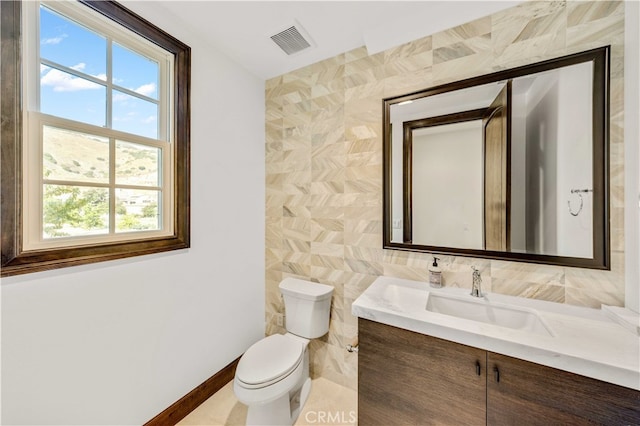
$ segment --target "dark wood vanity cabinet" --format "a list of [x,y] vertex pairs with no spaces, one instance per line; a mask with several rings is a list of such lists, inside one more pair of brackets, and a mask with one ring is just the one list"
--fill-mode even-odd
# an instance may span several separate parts
[[640,425],[640,392],[630,389],[548,367],[359,318],[358,393],[358,419],[360,425],[428,425],[432,424],[469,425],[569,425],[592,424],[615,425]]
[[446,341],[359,318],[358,387],[358,423],[363,426],[384,425],[423,425],[432,424],[475,425],[484,423],[486,416],[486,351]]
[[545,366],[494,353],[488,352],[487,403],[487,425],[568,425],[591,424],[614,425],[640,425],[640,392],[635,390]]

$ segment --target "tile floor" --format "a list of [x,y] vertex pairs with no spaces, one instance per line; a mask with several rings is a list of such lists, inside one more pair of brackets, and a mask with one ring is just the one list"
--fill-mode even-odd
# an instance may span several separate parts
[[[311,392],[302,412],[295,424],[297,426],[316,425],[357,425],[357,392],[351,389],[342,386],[323,378],[312,379]],[[235,397],[232,386],[233,382],[230,382],[177,424],[181,426],[191,425],[206,426],[210,425],[223,426],[232,425],[245,425],[247,410],[246,406],[239,402]]]

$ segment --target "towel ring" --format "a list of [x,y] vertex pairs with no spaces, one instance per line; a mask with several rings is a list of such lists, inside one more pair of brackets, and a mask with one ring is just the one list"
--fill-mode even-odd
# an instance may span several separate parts
[[580,201],[580,205],[577,211],[577,212],[574,213],[571,206],[571,200],[569,200],[567,201],[570,214],[575,217],[576,216],[578,216],[581,211],[583,207],[584,201],[581,193],[577,192]]
[[577,194],[579,198],[580,202],[580,206],[575,214],[571,206],[571,200],[567,200],[569,212],[573,217],[578,216],[582,209],[584,204],[584,200],[582,196],[582,193],[586,193],[594,191],[591,189],[571,189],[571,194]]

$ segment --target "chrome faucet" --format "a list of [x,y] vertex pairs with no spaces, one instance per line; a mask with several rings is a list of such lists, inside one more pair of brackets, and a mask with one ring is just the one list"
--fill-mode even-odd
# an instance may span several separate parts
[[482,298],[483,296],[481,289],[481,282],[482,282],[480,270],[476,269],[473,265],[472,267],[473,271],[472,276],[472,283],[471,296],[475,297]]

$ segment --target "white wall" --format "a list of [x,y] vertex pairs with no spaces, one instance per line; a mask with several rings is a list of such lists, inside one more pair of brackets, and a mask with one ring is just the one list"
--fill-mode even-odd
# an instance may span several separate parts
[[[590,258],[593,254],[593,217],[592,192],[572,194],[571,190],[593,190],[593,181],[590,167],[584,167],[592,164],[592,129],[580,123],[589,122],[592,115],[591,96],[590,83],[592,79],[592,63],[582,63],[538,75],[527,93],[528,112],[526,122],[527,146],[527,196],[528,212],[537,211],[538,215],[527,215],[527,235],[534,238],[527,241],[537,252],[546,254]],[[570,214],[568,202],[571,206],[571,211],[578,216]]]
[[[593,192],[571,194],[571,190],[593,190],[592,163],[593,165],[593,136],[592,127],[583,123],[589,123],[592,116],[592,86],[593,76],[591,63],[583,63],[559,69],[558,102],[558,121],[557,148],[558,152],[557,189],[557,245],[559,254],[565,256],[589,258],[593,257]],[[571,213],[568,207],[568,201],[571,201]],[[582,207],[580,210],[580,197],[582,197]]]
[[187,23],[179,22],[171,14],[163,13],[162,2],[123,2],[127,6],[192,47],[191,229],[192,243],[188,250],[70,268],[3,279],[1,289],[2,327],[2,424],[141,424],[150,419],[236,358],[264,334],[264,84],[209,46],[203,44]]
[[[593,254],[593,215],[592,192],[572,194],[571,190],[593,190],[593,180],[590,166],[592,162],[592,128],[581,124],[590,121],[592,115],[591,96],[590,83],[592,79],[592,63],[581,63],[537,75],[527,93],[527,120],[513,120],[516,126],[526,125],[527,162],[526,166],[527,186],[526,203],[527,213],[536,212],[538,214],[527,214],[527,243],[529,248],[543,254],[590,258]],[[526,85],[528,81],[515,79],[514,88],[519,82]],[[578,216],[573,216],[569,210],[568,201],[571,206],[571,211]]]
[[640,176],[640,127],[637,119],[640,115],[640,34],[639,30],[640,22],[640,3],[636,1],[625,1],[625,72],[624,76],[625,98],[625,131],[624,135],[625,145],[625,306],[640,313]]
[[413,191],[413,227],[412,231],[413,243],[425,245],[474,249],[484,249],[483,231],[483,205],[484,196],[482,120],[459,123],[414,130],[413,135]]
[[391,168],[392,178],[392,187],[391,191],[392,199],[392,235],[391,242],[404,243],[403,224],[404,216],[403,191],[404,185],[403,176],[404,172],[403,157],[403,122],[404,118],[400,118],[391,122],[392,124],[392,164]]
[[526,220],[527,216],[526,201],[527,196],[526,188],[526,92],[519,90],[518,85],[521,79],[515,79],[512,83],[512,111],[511,154],[511,188],[520,188],[520,190],[511,190],[510,194],[511,222],[510,227],[511,251],[516,252],[526,252]]
[[557,229],[557,168],[558,96],[556,75],[549,74],[536,77],[529,91],[527,104],[526,137],[526,153],[527,165],[526,188],[527,196],[526,200],[527,220],[526,228],[527,252],[557,255],[557,243],[556,239]]

